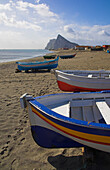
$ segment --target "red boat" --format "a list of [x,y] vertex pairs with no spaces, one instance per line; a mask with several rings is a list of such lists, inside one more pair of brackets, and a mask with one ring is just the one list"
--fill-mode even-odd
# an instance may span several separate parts
[[82,91],[95,91],[110,90],[110,71],[101,70],[99,71],[80,70],[64,70],[62,71],[58,70],[54,70],[54,73],[56,77],[59,88],[63,91],[73,92]]

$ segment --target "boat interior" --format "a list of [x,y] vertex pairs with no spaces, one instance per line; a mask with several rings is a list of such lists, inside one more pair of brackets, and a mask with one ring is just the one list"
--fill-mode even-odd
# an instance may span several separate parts
[[47,107],[59,114],[68,117],[73,118],[79,120],[83,120],[83,121],[99,123],[110,124],[110,97],[106,97],[108,98],[85,98],[87,99],[81,98],[71,99],[70,101],[56,102],[58,103],[49,105],[47,103]]
[[107,77],[105,78],[110,78],[110,71],[103,71],[105,70],[97,71],[93,71],[89,70],[91,71],[85,70],[87,71],[83,70],[77,70],[79,71],[76,70],[72,71],[68,70],[70,71],[62,71],[65,73],[71,74],[79,76],[85,76],[91,78],[96,77],[103,78]]

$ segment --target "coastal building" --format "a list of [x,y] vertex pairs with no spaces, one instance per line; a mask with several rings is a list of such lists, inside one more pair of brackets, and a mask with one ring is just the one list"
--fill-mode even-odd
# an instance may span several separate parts
[[96,46],[76,46],[75,48],[76,50],[80,50],[93,51],[99,51],[103,50],[103,47],[98,45]]
[[91,49],[91,46],[78,46],[80,45],[74,47],[76,48],[74,49],[79,50],[86,50]]
[[103,45],[104,52],[105,51],[108,49],[110,49],[110,45]]

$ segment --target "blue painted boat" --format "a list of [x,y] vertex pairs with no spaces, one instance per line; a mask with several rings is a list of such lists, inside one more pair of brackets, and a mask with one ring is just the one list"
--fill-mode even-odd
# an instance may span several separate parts
[[25,70],[25,71],[32,70],[46,69],[50,70],[55,68],[59,65],[58,64],[59,57],[55,58],[57,59],[51,60],[45,61],[47,60],[43,61],[39,62],[40,61],[32,62],[16,62],[18,70],[20,71]]
[[60,58],[63,59],[74,58],[76,56],[76,52],[75,54],[69,55],[61,55]]
[[102,92],[93,92],[71,93],[65,93],[46,95],[33,98],[32,96],[25,94],[20,98],[21,108],[27,108],[28,110],[31,127],[32,136],[37,144],[43,147],[50,148],[66,148],[86,146],[110,153],[110,91]]

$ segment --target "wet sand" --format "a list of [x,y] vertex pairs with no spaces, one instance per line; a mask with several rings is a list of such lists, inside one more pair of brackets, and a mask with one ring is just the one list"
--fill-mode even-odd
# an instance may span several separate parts
[[[65,170],[70,169],[68,170],[85,169],[94,170],[98,169],[102,170],[104,169],[108,170],[110,167],[110,154],[94,150],[90,151],[90,153],[82,152],[82,148],[77,148],[63,149],[65,148],[57,149],[48,149],[42,148],[35,143],[31,135],[30,126],[27,112],[21,109],[19,99],[22,94],[27,93],[31,94],[34,96],[39,96],[47,94],[58,93],[62,92],[58,87],[56,81],[55,76],[49,72],[43,71],[36,73],[24,73],[26,72],[15,73],[16,66],[15,62],[11,62],[7,63],[1,63],[0,66],[0,170],[36,170],[40,169],[45,170],[45,169],[52,170],[58,169],[59,170]],[[69,59],[59,59],[59,64],[58,69],[69,70],[69,69],[76,70],[100,70],[104,69],[106,70],[110,70],[110,54],[102,51],[100,52],[96,52],[92,51],[92,52],[77,51],[75,58]],[[69,51],[63,51],[57,52],[57,54],[64,54],[68,53],[70,54],[75,52],[71,50]],[[41,57],[36,59],[42,61],[44,57]],[[36,58],[28,60],[33,62]]]

